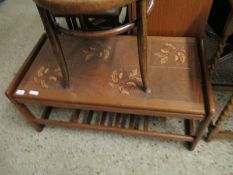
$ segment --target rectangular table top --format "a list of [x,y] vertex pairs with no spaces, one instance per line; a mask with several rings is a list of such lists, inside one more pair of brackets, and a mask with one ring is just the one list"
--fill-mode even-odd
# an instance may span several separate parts
[[128,112],[134,114],[148,115],[175,116],[183,118],[202,119],[205,113],[201,74],[196,40],[194,38],[172,37],[148,37],[148,55],[149,63],[148,70],[150,86],[152,90],[152,94],[147,94],[141,89],[142,85],[140,74],[138,58],[136,37],[132,36],[119,36],[106,39],[91,40],[62,36],[61,42],[68,65],[70,77],[70,88],[64,89],[60,84],[62,77],[60,69],[57,64],[48,40],[46,40],[23,79],[18,86],[14,95],[16,99],[22,102],[28,102],[61,107],[82,108],[86,109],[116,112]]

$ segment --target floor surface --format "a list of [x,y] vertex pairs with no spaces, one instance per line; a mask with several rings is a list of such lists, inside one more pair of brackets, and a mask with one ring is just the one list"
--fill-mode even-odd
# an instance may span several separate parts
[[[193,153],[185,148],[183,143],[170,141],[162,141],[157,139],[106,133],[76,129],[72,129],[56,127],[46,127],[42,133],[38,133],[34,131],[5,96],[4,92],[16,72],[35,44],[42,33],[43,29],[40,19],[35,6],[32,0],[6,0],[0,4],[0,69],[0,134],[0,174],[3,175],[53,175],[72,175],[76,174],[83,175],[95,174],[118,175],[137,175],[146,174],[165,175],[163,174],[174,175],[233,175],[233,140],[214,140],[208,143],[201,141]],[[219,111],[229,97],[230,93],[216,92],[217,109]],[[155,119],[155,125],[159,125],[163,129],[171,125],[175,127],[179,125],[180,121],[167,121],[160,119]],[[224,127],[229,128],[233,126],[232,118]],[[57,113],[65,112],[57,110]]]

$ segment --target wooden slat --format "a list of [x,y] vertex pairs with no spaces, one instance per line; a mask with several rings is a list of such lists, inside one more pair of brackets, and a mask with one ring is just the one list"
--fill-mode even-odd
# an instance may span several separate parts
[[105,31],[85,31],[85,32],[77,30],[76,31],[72,30],[69,30],[65,28],[58,25],[57,24],[57,29],[58,31],[67,35],[73,36],[75,37],[92,38],[100,38],[108,36],[108,37],[113,36],[120,34],[121,34],[130,30],[135,26],[135,23],[133,22],[131,23],[125,24],[121,26],[111,29],[103,30]]
[[72,30],[73,28],[72,23],[70,17],[65,17],[65,18],[67,25],[68,29]]
[[115,127],[118,128],[119,127],[121,114],[119,113],[116,114],[115,123]]
[[71,117],[70,121],[73,122],[78,122],[79,116],[81,112],[81,110],[75,110]]
[[103,112],[100,124],[102,126],[106,125],[105,124],[107,113],[108,112]]
[[72,25],[73,23],[73,28],[74,30],[78,30],[78,27],[77,22],[75,17],[71,17]]
[[138,130],[140,127],[140,123],[141,119],[140,116],[135,117],[137,116],[135,116],[134,129]]
[[79,21],[80,25],[82,31],[83,29],[83,31],[87,29],[86,23],[83,15],[81,15],[77,18],[79,18]]
[[80,128],[98,130],[112,132],[122,133],[126,134],[139,135],[150,136],[159,138],[164,139],[175,140],[180,141],[184,141],[191,142],[195,139],[193,137],[185,135],[181,135],[169,133],[164,133],[158,132],[152,131],[154,132],[149,132],[138,130],[132,130],[123,128],[119,128],[102,126],[93,125],[77,123],[78,122],[69,122],[52,120],[36,119],[30,119],[34,122],[37,122],[43,125],[55,125],[72,127],[76,127]]
[[184,123],[185,127],[185,131],[187,135],[189,135],[194,136],[195,134],[195,121],[191,120],[185,120]]
[[89,111],[86,121],[86,124],[92,123],[91,122],[94,112],[93,111]]
[[135,120],[135,116],[133,115],[130,116],[129,128],[132,129],[134,128]]
[[144,131],[148,131],[149,129],[149,117],[148,116],[144,116]]
[[41,119],[48,119],[52,111],[53,107],[45,107],[45,108],[41,116]]
[[126,127],[127,121],[126,115],[124,115],[124,113],[122,119],[121,117],[120,126],[122,128],[128,128]]
[[189,131],[191,136],[194,136],[195,134],[195,121],[191,120],[189,120]]
[[114,121],[114,113],[110,113],[109,116],[107,124],[107,126],[112,126]]

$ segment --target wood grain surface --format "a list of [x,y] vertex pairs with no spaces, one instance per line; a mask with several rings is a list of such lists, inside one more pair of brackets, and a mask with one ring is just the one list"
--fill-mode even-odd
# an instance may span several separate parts
[[[32,65],[16,90],[25,90],[26,94],[22,95],[14,94],[14,98],[21,102],[39,103],[43,105],[83,109],[118,112],[125,112],[135,114],[169,116],[175,116],[183,118],[202,119],[205,113],[201,83],[201,78],[199,69],[198,56],[196,46],[196,40],[192,38],[164,37],[148,37],[148,54],[149,58],[148,68],[148,72],[152,90],[152,94],[146,94],[141,90],[142,86],[140,78],[139,65],[138,61],[136,37],[130,36],[120,36],[99,41],[99,40],[76,39],[71,37],[62,37],[61,39],[68,65],[71,77],[70,84],[70,88],[64,89],[59,83],[61,76],[50,47],[48,40],[43,46]],[[167,63],[161,62],[161,58],[156,55],[163,50],[166,44],[172,44],[175,50],[169,52]],[[175,55],[182,48],[186,54],[186,59],[183,63],[175,60]],[[38,91],[39,95],[29,95],[30,90]],[[114,71],[118,76],[118,82],[113,79]],[[133,73],[135,77],[131,80],[129,78]],[[122,72],[123,74],[121,80],[119,77]]]

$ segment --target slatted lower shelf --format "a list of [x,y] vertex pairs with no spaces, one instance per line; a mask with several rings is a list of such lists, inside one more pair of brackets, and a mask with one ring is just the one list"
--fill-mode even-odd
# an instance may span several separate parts
[[36,122],[44,126],[47,125],[55,125],[73,127],[96,130],[112,132],[128,134],[135,135],[141,135],[155,137],[163,139],[165,139],[183,141],[191,142],[195,139],[192,136],[176,134],[170,133],[166,133],[154,131],[149,130],[149,116],[144,116],[140,117],[143,119],[143,124],[142,128],[139,128],[139,124],[138,127],[136,123],[136,117],[138,116],[132,115],[130,115],[130,117],[129,124],[122,127],[120,123],[123,114],[117,113],[115,115],[114,119],[110,124],[106,122],[109,119],[107,115],[107,112],[103,112],[99,121],[99,122],[92,123],[94,112],[95,111],[89,111],[88,115],[81,121],[79,121],[81,110],[75,110],[75,111],[71,116],[69,121],[63,121],[59,120],[49,119],[49,115],[51,114],[52,108],[53,107],[46,107],[41,117],[42,118],[37,118],[31,119],[32,122]]

